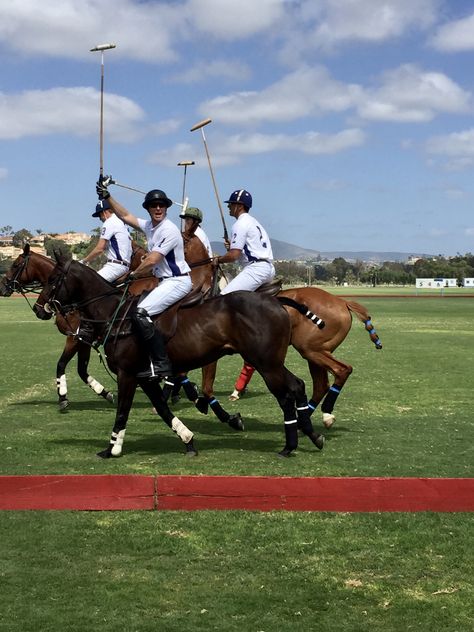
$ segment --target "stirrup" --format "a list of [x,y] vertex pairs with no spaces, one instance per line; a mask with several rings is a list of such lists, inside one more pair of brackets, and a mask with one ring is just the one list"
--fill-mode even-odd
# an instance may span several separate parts
[[149,368],[136,374],[136,377],[140,379],[164,379],[168,377],[173,375],[173,369],[169,363],[156,363],[150,362]]

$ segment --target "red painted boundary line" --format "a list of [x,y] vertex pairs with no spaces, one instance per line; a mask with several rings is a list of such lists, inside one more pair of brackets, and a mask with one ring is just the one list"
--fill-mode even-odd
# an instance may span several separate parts
[[206,509],[235,510],[259,510],[366,512],[428,511],[445,512],[474,512],[474,478],[407,478],[319,477],[315,478],[212,476],[69,475],[65,476],[0,476],[0,510],[202,510]]

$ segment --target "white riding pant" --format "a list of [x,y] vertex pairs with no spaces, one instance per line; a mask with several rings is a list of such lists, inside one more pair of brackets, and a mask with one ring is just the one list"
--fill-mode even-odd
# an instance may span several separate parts
[[265,261],[259,261],[247,264],[242,270],[221,292],[222,295],[239,290],[243,290],[254,291],[263,284],[272,281],[275,275],[275,269],[272,263]]
[[109,262],[108,262],[97,272],[101,277],[110,282],[114,281],[129,271],[129,267],[125,265]]
[[137,306],[146,310],[150,316],[159,314],[185,296],[192,290],[192,283],[189,275],[184,276],[168,277],[162,279],[156,288],[151,291],[139,302]]

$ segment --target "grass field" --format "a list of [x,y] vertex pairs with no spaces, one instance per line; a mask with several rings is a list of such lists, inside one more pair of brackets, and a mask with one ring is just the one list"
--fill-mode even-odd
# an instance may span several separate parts
[[[1,607],[0,631],[112,629],[118,626],[127,631],[168,630],[441,630],[462,632],[474,629],[472,610],[473,527],[471,514],[312,514],[228,512],[162,513],[3,512],[0,516]],[[385,349],[377,352],[358,321],[336,355],[354,366],[354,371],[336,405],[337,422],[327,434],[326,448],[319,453],[303,438],[294,457],[282,461],[274,456],[284,443],[281,413],[258,376],[254,376],[247,396],[233,405],[226,401],[241,365],[240,358],[227,358],[220,364],[216,392],[229,411],[241,411],[247,428],[237,434],[211,416],[200,416],[187,401],[178,403],[175,411],[196,434],[199,458],[185,459],[179,440],[152,413],[142,394],[138,394],[129,422],[123,459],[101,462],[94,454],[107,443],[113,421],[113,408],[81,384],[73,367],[68,371],[71,411],[62,415],[57,411],[54,368],[64,341],[52,324],[37,321],[21,298],[0,300],[0,330],[2,358],[0,365],[0,474],[88,474],[115,473],[300,476],[370,476],[473,477],[472,370],[474,355],[473,301],[461,297],[385,298],[377,291],[361,300],[369,309]],[[309,382],[306,368],[297,353],[289,352],[288,367]],[[95,357],[92,373],[110,387],[114,384]],[[317,411],[312,420],[322,426]]]

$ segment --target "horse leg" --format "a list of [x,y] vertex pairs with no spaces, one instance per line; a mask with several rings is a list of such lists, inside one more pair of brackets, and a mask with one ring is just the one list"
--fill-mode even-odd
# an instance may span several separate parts
[[112,392],[105,389],[105,387],[92,376],[88,372],[88,366],[90,358],[91,348],[89,344],[78,341],[77,345],[78,359],[77,369],[79,375],[83,382],[89,386],[97,395],[102,397],[112,404],[114,401],[114,396]]
[[102,458],[109,458],[121,456],[128,418],[136,390],[137,382],[136,376],[132,375],[121,370],[119,370],[117,378],[118,389],[117,400],[117,408],[115,420],[109,443],[106,449],[96,454]]
[[173,414],[168,405],[164,396],[163,391],[159,383],[156,380],[152,381],[144,379],[138,381],[140,386],[150,400],[157,412],[163,420],[180,438],[186,446],[186,456],[197,456],[197,451],[194,446],[193,439],[193,434],[183,423],[180,419]]
[[190,381],[187,374],[181,374],[164,380],[163,395],[167,402],[171,396],[172,403],[176,403],[180,399],[179,392],[182,387],[188,400],[195,404],[199,397],[199,393],[196,384]]
[[66,374],[66,366],[75,355],[78,347],[77,343],[73,337],[68,336],[62,353],[57,363],[56,372],[56,384],[59,408],[60,412],[67,412],[69,404]]
[[198,410],[203,414],[207,414],[209,406],[221,423],[226,423],[232,428],[240,431],[244,431],[244,425],[240,413],[230,414],[224,410],[219,401],[214,395],[213,387],[215,382],[217,362],[202,367],[202,394],[195,403]]
[[[336,401],[342,389],[352,372],[352,366],[334,358],[330,352],[326,351],[319,353],[313,353],[311,359],[314,363],[319,366],[321,371],[330,372],[334,377],[334,383],[330,386],[327,382],[327,388],[325,393],[321,396],[321,388],[320,386],[314,399],[315,392],[313,390],[313,400],[309,402],[311,407],[323,399],[321,409],[323,416],[323,423],[326,428],[330,428],[333,424],[335,420],[335,416],[333,412]],[[326,382],[321,378],[322,373],[320,371],[319,376],[322,384]]]
[[308,403],[310,415],[312,414],[319,404],[328,390],[330,385],[329,386],[328,374],[327,370],[311,361],[308,361],[308,367],[312,378],[313,388],[312,396]]
[[268,388],[277,400],[279,405],[283,412],[284,419],[285,441],[285,445],[278,455],[282,457],[288,457],[298,447],[298,420],[296,408],[296,401],[295,397],[298,387],[295,376],[283,366],[280,369],[276,368],[265,370],[261,370],[260,372]]
[[315,432],[311,420],[311,410],[305,392],[304,382],[300,379],[296,378],[299,386],[295,396],[296,402],[296,407],[298,423],[298,429],[302,431],[312,442],[319,450],[323,450],[325,439],[323,435]]

